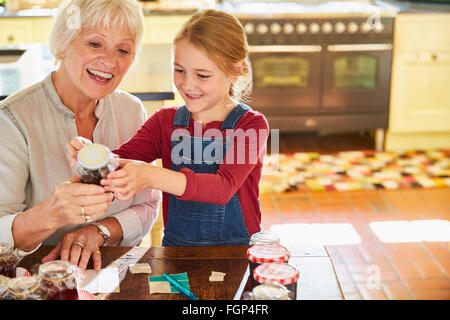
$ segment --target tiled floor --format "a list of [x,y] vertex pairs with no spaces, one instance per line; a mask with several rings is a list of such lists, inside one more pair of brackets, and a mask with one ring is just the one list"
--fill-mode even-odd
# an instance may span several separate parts
[[[374,190],[370,191],[323,191],[302,193],[266,194],[261,197],[263,216],[262,222],[265,229],[281,224],[295,229],[300,241],[321,241],[326,247],[333,262],[345,299],[450,299],[450,248],[449,244],[450,196],[450,188],[431,189]],[[357,135],[351,136],[316,137],[301,135],[293,135],[280,138],[280,152],[289,152],[312,151],[327,152],[368,149],[373,148],[370,137]],[[301,141],[310,141],[307,145]]]
[[[274,225],[304,230],[294,235],[302,241],[322,241],[326,247],[333,262],[345,299],[450,299],[450,251],[449,242],[450,231],[442,236],[442,229],[448,228],[450,217],[450,188],[430,189],[377,190],[369,191],[332,191],[262,195],[261,200],[263,215],[262,221],[264,229],[269,229]],[[373,149],[373,140],[370,135],[356,134],[323,135],[305,134],[297,135],[281,135],[279,143],[279,152],[286,153],[310,151],[329,153],[341,151]],[[431,234],[419,230],[428,231],[427,226],[416,226],[419,221],[431,222],[433,225]],[[424,239],[433,241],[420,241]]]

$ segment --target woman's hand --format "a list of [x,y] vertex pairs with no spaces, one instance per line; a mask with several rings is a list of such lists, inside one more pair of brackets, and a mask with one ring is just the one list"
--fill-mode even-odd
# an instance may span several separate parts
[[146,179],[150,176],[147,172],[153,166],[141,161],[128,160],[124,159],[118,159],[120,169],[108,174],[107,179],[103,179],[99,182],[104,186],[106,192],[110,191],[113,192],[115,197],[119,200],[125,201],[130,199],[138,192],[148,187]]
[[81,183],[79,176],[73,176],[70,181],[59,184],[48,200],[49,209],[52,213],[53,221],[57,227],[69,224],[82,224],[99,218],[104,215],[111,204],[113,199],[113,194],[104,190],[106,189],[98,185]]
[[67,151],[66,155],[69,161],[70,165],[72,169],[76,168],[77,162],[77,157],[79,150],[81,150],[84,146],[88,144],[92,144],[91,140],[79,136],[74,138],[69,142],[67,144]]
[[42,263],[59,259],[67,261],[79,267],[80,269],[85,270],[91,257],[92,257],[94,269],[98,271],[101,269],[101,254],[98,248],[103,244],[104,238],[99,234],[96,226],[89,225],[66,234],[61,241],[55,248],[51,250],[49,254],[42,258]]

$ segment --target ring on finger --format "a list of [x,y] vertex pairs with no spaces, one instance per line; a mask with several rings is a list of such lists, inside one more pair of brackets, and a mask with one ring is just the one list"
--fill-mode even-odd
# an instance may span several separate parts
[[100,255],[101,255],[101,252],[98,250],[94,251],[94,253],[96,253]]
[[78,241],[74,241],[72,244],[72,245],[76,245],[82,248],[83,250],[84,248],[84,244]]
[[84,218],[86,223],[89,223],[93,221],[91,217],[85,213],[85,209],[84,206],[81,206],[81,214],[83,218]]

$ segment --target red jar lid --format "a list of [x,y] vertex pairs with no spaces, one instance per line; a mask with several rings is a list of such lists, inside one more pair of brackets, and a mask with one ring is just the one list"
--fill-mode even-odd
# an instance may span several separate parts
[[284,263],[264,263],[257,267],[253,272],[253,276],[255,280],[262,284],[275,284],[288,285],[294,283],[298,280],[299,276],[298,270],[294,267],[288,264]]
[[281,245],[273,244],[258,244],[251,247],[247,250],[247,256],[249,261],[256,263],[282,262],[285,262],[289,260],[290,254],[289,250],[285,247]]

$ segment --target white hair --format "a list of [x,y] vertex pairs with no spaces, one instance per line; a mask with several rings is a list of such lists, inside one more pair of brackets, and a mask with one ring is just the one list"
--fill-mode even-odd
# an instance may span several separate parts
[[57,63],[61,58],[60,54],[69,44],[72,41],[80,35],[82,28],[87,27],[96,27],[100,26],[106,29],[127,27],[134,38],[135,49],[134,53],[134,57],[136,57],[142,37],[144,27],[143,23],[144,19],[142,9],[137,0],[65,0],[58,8],[50,35],[49,44],[50,50],[54,57]]

